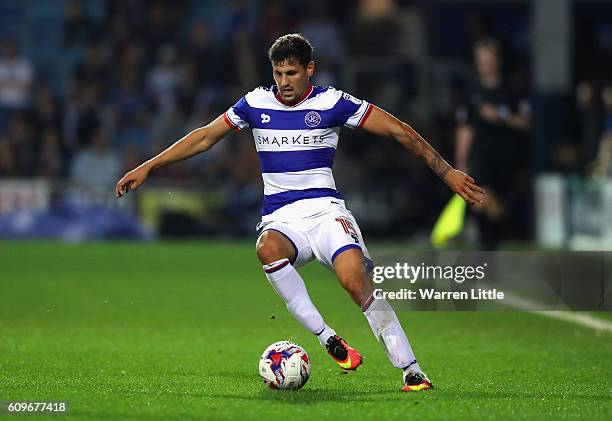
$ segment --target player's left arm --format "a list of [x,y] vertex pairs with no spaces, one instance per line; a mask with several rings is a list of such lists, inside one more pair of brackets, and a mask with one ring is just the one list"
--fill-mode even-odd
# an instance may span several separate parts
[[490,123],[508,127],[515,130],[521,131],[525,131],[529,130],[531,126],[530,111],[529,103],[525,100],[522,100],[518,102],[516,111],[512,111],[507,105],[496,105],[489,103],[482,104],[479,111],[482,118]]
[[512,128],[517,130],[526,131],[531,128],[531,109],[529,104],[527,100],[520,100],[518,106],[518,110],[515,112],[510,114],[505,120],[506,125]]
[[426,141],[413,129],[407,124],[401,121],[378,107],[373,107],[372,111],[363,124],[362,128],[371,133],[385,137],[393,138],[403,145],[407,149],[416,155],[422,158],[425,162],[449,187],[471,205],[483,202],[482,197],[479,197],[478,193],[485,194],[484,189],[477,185],[472,177],[462,172],[451,167],[430,144]]

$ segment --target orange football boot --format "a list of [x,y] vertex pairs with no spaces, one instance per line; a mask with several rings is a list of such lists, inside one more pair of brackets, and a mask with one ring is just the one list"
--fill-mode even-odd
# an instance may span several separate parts
[[405,377],[403,391],[407,392],[411,392],[432,389],[433,385],[426,375],[422,372],[409,372]]
[[336,335],[329,338],[326,345],[326,348],[328,352],[341,368],[345,370],[356,370],[358,366],[362,364],[362,358],[358,351],[353,348],[349,347],[343,339],[337,335]]

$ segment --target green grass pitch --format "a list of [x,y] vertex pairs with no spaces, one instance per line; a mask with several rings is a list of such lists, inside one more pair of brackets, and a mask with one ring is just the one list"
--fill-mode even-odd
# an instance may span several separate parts
[[[343,374],[314,338],[293,320],[264,277],[251,243],[211,243],[205,242],[141,244],[122,243],[69,245],[2,242],[0,246],[0,400],[68,400],[71,417],[89,418],[226,419],[392,419],[571,418],[612,419],[612,337],[578,325],[521,312],[398,312],[421,364],[436,386],[434,390],[412,394],[400,393],[401,375],[390,364],[363,317],[329,272],[314,262],[302,270],[312,298],[330,324],[366,357],[358,372]],[[272,391],[264,387],[257,370],[260,353],[272,342],[290,338],[306,348],[313,362],[311,379],[301,391]]]

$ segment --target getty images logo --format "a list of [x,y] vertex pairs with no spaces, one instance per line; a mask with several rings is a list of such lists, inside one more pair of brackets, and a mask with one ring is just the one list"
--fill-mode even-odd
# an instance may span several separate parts
[[269,123],[271,119],[270,115],[263,113],[260,115],[261,119],[261,123]]

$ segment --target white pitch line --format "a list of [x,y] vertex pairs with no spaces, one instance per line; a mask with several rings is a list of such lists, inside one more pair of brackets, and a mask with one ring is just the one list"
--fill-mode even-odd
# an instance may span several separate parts
[[527,311],[533,314],[569,322],[593,329],[599,332],[607,332],[612,333],[612,322],[604,319],[592,316],[591,314],[567,310],[561,311],[549,311],[537,310],[542,307],[537,302],[520,297],[506,292],[504,302],[512,307]]
[[612,322],[604,319],[598,318],[586,313],[579,313],[568,311],[531,311],[531,313],[543,316],[578,324],[598,331],[602,331],[612,333]]

